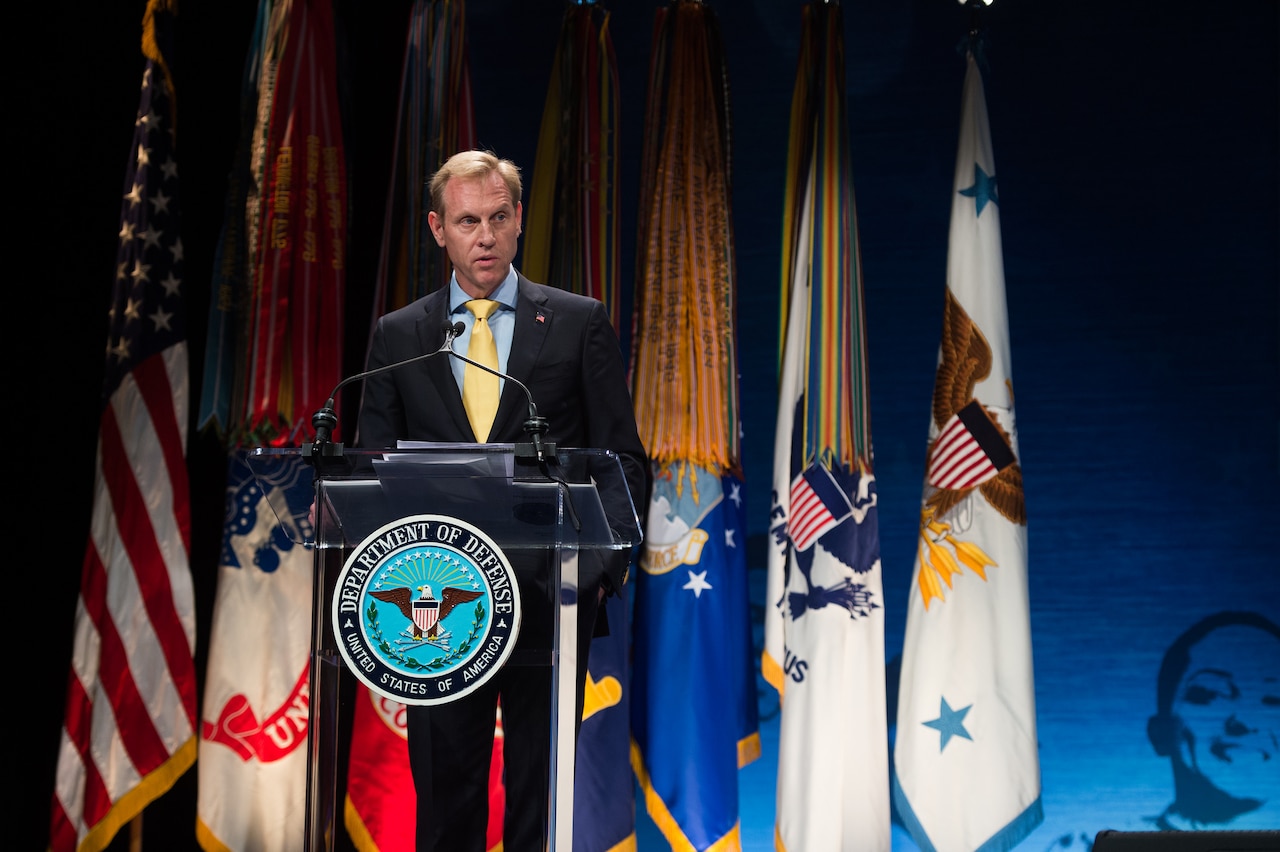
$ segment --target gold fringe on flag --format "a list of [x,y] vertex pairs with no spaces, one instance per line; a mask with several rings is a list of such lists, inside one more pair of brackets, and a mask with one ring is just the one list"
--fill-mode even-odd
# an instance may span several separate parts
[[700,2],[681,0],[658,12],[651,64],[641,179],[635,308],[633,316],[633,391],[640,434],[654,465],[677,461],[717,471],[736,470],[740,464],[736,353],[734,347],[735,299],[735,261],[730,209],[730,121],[728,81],[719,34],[713,13]]

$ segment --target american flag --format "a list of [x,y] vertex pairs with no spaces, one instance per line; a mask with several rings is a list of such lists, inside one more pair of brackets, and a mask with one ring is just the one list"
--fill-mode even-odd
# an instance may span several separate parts
[[826,468],[816,464],[809,466],[791,485],[791,519],[788,532],[797,551],[805,551],[823,535],[850,515],[852,508],[848,497]]
[[993,478],[1002,470],[1017,460],[996,426],[985,413],[981,403],[975,399],[954,414],[944,426],[931,448],[928,463],[927,477],[929,485],[941,489],[961,489],[974,487]]
[[142,89],[124,183],[118,253],[106,349],[105,385],[96,458],[93,509],[75,616],[73,651],[52,804],[50,850],[103,850],[119,830],[168,789],[195,762],[196,678],[193,658],[196,624],[190,564],[190,505],[185,459],[188,415],[188,366],[182,293],[183,249],[179,230],[178,173],[174,155],[173,92],[162,50],[173,28],[172,0],[150,0],[144,19]]

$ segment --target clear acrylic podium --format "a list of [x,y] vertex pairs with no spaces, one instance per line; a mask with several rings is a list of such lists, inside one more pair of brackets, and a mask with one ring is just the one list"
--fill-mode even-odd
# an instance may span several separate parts
[[[547,850],[571,851],[576,736],[575,689],[577,638],[576,607],[581,561],[589,553],[626,559],[641,539],[640,527],[618,456],[607,450],[546,447],[541,459],[525,444],[418,444],[391,451],[344,448],[342,444],[325,443],[291,448],[255,448],[247,457],[252,470],[278,470],[281,464],[313,467],[316,523],[304,543],[314,554],[305,850],[332,852],[337,824],[339,767],[346,755],[339,754],[340,684],[352,676],[335,638],[331,608],[337,580],[352,549],[374,533],[402,518],[418,515],[449,516],[481,531],[513,560],[540,558],[547,567],[551,589],[559,589],[554,608],[552,648],[522,664],[549,665],[552,682]],[[287,507],[275,507],[278,515],[287,517]]]

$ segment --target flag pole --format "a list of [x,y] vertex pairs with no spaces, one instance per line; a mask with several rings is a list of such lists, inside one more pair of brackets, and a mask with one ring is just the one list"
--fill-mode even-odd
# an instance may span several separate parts
[[978,38],[981,25],[981,12],[983,8],[992,4],[995,0],[960,0],[961,4],[969,8],[970,12],[970,18],[969,37],[971,42]]

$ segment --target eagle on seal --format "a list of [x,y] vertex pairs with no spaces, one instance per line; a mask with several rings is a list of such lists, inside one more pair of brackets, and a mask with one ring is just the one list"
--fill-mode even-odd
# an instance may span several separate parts
[[[407,586],[385,590],[373,590],[369,592],[375,598],[395,605],[410,622],[413,640],[420,640],[424,638],[421,630],[413,618],[412,603],[414,591]],[[481,592],[452,587],[444,587],[441,597],[438,618],[427,631],[426,639],[433,640],[437,637],[439,624],[456,606],[476,599],[481,596]],[[423,584],[416,588],[421,593],[419,600],[435,600],[430,585]]]

